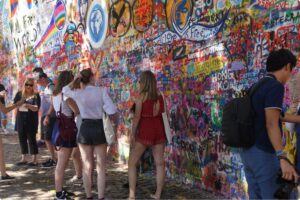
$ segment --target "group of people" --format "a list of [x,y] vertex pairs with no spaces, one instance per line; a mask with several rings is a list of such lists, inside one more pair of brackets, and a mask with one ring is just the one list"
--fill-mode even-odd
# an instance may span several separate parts
[[[16,127],[18,132],[22,156],[18,165],[25,165],[36,166],[38,150],[36,139],[39,117],[38,111],[41,107],[41,116],[42,130],[51,158],[43,165],[48,166],[56,165],[55,174],[55,184],[56,194],[55,199],[67,199],[71,193],[63,190],[64,175],[69,159],[72,155],[77,176],[83,178],[84,187],[87,199],[92,199],[92,174],[95,165],[97,174],[98,199],[105,199],[105,176],[107,145],[104,131],[102,117],[104,112],[109,115],[112,122],[117,126],[118,121],[117,108],[104,88],[95,86],[95,78],[91,69],[84,69],[74,78],[72,71],[62,71],[59,75],[55,86],[44,72],[39,72],[37,82],[43,89],[42,95],[35,91],[35,78],[27,78],[21,91],[16,94],[13,105],[6,107],[0,102],[0,111],[5,113],[18,108]],[[273,199],[275,193],[279,186],[277,180],[279,170],[283,179],[298,183],[298,172],[288,159],[282,141],[282,122],[300,123],[300,116],[283,112],[284,86],[288,81],[297,62],[296,57],[288,49],[279,49],[271,52],[267,60],[266,67],[267,75],[263,78],[268,80],[252,96],[252,104],[256,114],[255,119],[256,142],[252,147],[241,149],[241,157],[244,167],[250,199]],[[156,191],[148,198],[159,199],[163,190],[165,174],[164,167],[164,148],[166,139],[162,115],[164,111],[164,98],[157,88],[156,76],[150,71],[143,71],[139,78],[139,94],[135,102],[130,139],[131,150],[128,165],[129,189],[129,199],[135,199],[137,173],[136,168],[140,158],[147,147],[152,147],[156,168]],[[78,128],[77,136],[71,141],[62,141],[56,159],[53,141],[57,124],[56,114],[59,111],[69,118],[76,116],[75,120]],[[2,179],[7,179],[11,178],[5,171],[2,140],[0,138],[0,167]],[[32,155],[31,162],[27,163],[26,156],[28,152]],[[300,109],[298,104],[298,114],[300,114]]]
[[[117,107],[109,96],[105,88],[96,86],[94,74],[90,68],[84,69],[74,78],[72,72],[67,70],[59,72],[57,80],[55,85],[39,67],[33,71],[33,76],[25,79],[22,89],[15,96],[13,105],[5,108],[0,102],[0,111],[7,112],[17,108],[16,125],[16,129],[18,133],[21,152],[21,160],[15,164],[21,166],[26,165],[32,167],[38,166],[37,156],[38,152],[38,147],[36,137],[40,121],[41,131],[51,158],[42,164],[42,167],[47,167],[56,166],[54,175],[56,192],[55,199],[68,199],[72,193],[63,190],[64,176],[67,165],[72,154],[77,179],[82,178],[87,199],[93,199],[92,192],[92,175],[95,166],[98,175],[97,179],[98,199],[104,199],[105,195],[106,171],[106,156],[108,151],[108,147],[104,131],[102,117],[105,112],[108,115],[116,131],[118,123]],[[164,101],[162,95],[158,90],[155,75],[150,71],[143,71],[139,79],[139,95],[136,100],[134,113],[132,121],[132,130],[130,136],[131,150],[128,167],[129,181],[129,199],[135,199],[137,166],[139,159],[147,147],[152,147],[157,173],[156,175],[157,187],[156,191],[150,197],[155,199],[159,199],[161,195],[164,183],[164,161],[163,156],[166,139],[162,117],[162,112],[164,112]],[[77,134],[73,139],[65,141],[60,138],[59,147],[56,147],[55,139],[59,133],[57,113],[63,113],[67,118],[71,118],[75,120],[78,130]],[[1,152],[0,159],[1,173],[2,179],[6,179],[13,178],[6,173],[5,169],[2,142],[0,148]],[[28,152],[31,156],[31,161],[28,163],[27,156]],[[36,82],[39,87],[37,92]]]

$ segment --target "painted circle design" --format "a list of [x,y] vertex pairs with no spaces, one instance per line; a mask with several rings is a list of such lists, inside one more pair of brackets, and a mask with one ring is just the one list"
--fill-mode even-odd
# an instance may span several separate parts
[[153,0],[135,0],[134,4],[133,5],[133,14],[134,12],[133,19],[133,24],[136,30],[140,32],[144,32],[149,29],[152,23],[153,17]]
[[89,39],[89,41],[92,47],[96,49],[101,47],[105,39],[108,26],[108,15],[107,8],[105,0],[95,0],[97,1],[93,1],[88,11],[87,16],[87,35]]
[[58,30],[62,30],[64,28],[66,19],[66,12],[64,3],[62,1],[58,1],[55,8],[54,14],[54,18],[55,26],[56,26]]

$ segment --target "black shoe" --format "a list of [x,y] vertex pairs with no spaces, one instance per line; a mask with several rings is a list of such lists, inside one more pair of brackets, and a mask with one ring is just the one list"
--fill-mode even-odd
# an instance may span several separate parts
[[1,181],[6,181],[13,180],[16,178],[11,176],[10,177],[7,173],[5,176],[1,176],[0,182]]
[[124,188],[129,188],[129,183],[128,182],[124,184],[121,186]]
[[50,159],[49,158],[46,162],[42,163],[42,168],[48,168],[55,167],[56,166],[56,162],[54,160]]
[[29,165],[27,166],[32,167],[37,167],[38,165],[38,163],[31,162],[27,164]]
[[27,164],[27,161],[19,161],[21,162],[17,162],[16,165],[18,166],[22,166]]
[[64,191],[63,190],[61,196],[57,197],[59,196],[55,196],[54,200],[64,200],[73,199],[69,196],[72,196],[67,194],[70,192]]

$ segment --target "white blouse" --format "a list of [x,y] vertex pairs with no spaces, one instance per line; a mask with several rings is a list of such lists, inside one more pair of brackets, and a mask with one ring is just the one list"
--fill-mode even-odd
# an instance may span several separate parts
[[63,88],[62,92],[63,92],[64,96],[73,98],[76,102],[78,106],[82,119],[102,119],[103,111],[103,110],[109,115],[116,114],[117,110],[116,106],[114,105],[105,88],[88,85],[85,89],[73,90],[72,91],[68,85]]
[[[64,99],[63,100],[61,109],[63,114],[65,114],[67,116],[71,117],[72,115],[72,111],[68,105],[67,106],[66,100],[69,98],[64,95]],[[52,96],[52,99],[53,105],[55,112],[58,112],[60,109],[61,102],[62,98],[61,99],[61,94],[60,94],[56,96]]]

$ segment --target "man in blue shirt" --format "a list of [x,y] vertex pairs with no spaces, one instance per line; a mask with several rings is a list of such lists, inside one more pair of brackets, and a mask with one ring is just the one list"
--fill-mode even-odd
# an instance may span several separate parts
[[266,77],[269,80],[262,85],[255,93],[252,97],[252,101],[253,107],[256,113],[255,122],[256,143],[250,148],[241,150],[241,156],[244,167],[246,177],[248,184],[248,193],[250,199],[273,199],[275,191],[280,187],[275,183],[281,168],[282,178],[289,180],[294,180],[296,183],[298,179],[298,174],[294,168],[289,162],[283,151],[282,136],[282,121],[289,122],[300,122],[300,118],[295,115],[284,114],[282,111],[284,92],[284,85],[289,79],[296,64],[297,60],[295,56],[288,50],[284,49],[280,49],[271,52],[268,57],[266,65],[266,69],[268,73]]

